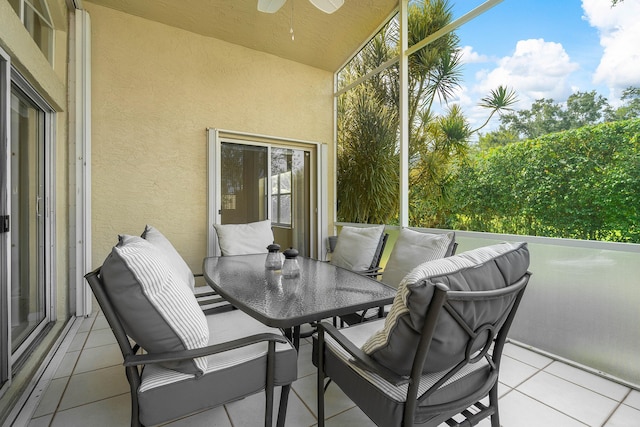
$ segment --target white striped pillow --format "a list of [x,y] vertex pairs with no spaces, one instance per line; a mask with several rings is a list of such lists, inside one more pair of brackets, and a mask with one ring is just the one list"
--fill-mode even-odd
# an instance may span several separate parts
[[193,273],[187,264],[168,239],[156,228],[150,225],[146,225],[141,237],[155,245],[165,256],[175,270],[176,274],[181,275],[189,286],[192,292],[193,292],[195,285],[195,279]]
[[[133,236],[121,236],[119,244],[115,246],[101,269],[101,274],[105,284],[105,288],[129,336],[149,353],[157,353],[200,348],[207,345],[209,337],[209,329],[205,317],[189,287],[182,277],[178,277],[165,256],[151,243],[139,237]],[[201,376],[207,367],[206,357],[166,364],[165,367]]]

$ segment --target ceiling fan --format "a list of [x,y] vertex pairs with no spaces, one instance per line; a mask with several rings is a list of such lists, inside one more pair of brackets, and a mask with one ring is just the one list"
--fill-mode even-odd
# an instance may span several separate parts
[[[344,3],[344,0],[309,0],[315,7],[328,14],[332,13],[339,9]],[[270,13],[274,13],[278,11],[284,4],[287,0],[258,0],[258,10],[261,12]]]

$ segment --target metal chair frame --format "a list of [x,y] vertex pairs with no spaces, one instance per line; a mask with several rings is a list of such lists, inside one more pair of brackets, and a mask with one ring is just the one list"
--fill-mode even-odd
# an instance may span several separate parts
[[[451,426],[472,426],[491,415],[491,427],[499,427],[498,398],[498,377],[502,353],[509,329],[512,323],[531,274],[528,272],[515,283],[507,287],[490,291],[450,291],[444,284],[437,284],[432,300],[427,311],[418,346],[414,357],[410,376],[401,376],[376,362],[352,343],[335,327],[326,323],[319,324],[315,346],[314,362],[318,370],[317,382],[319,427],[324,426],[324,397],[326,370],[325,361],[326,344],[325,334],[329,335],[353,357],[349,362],[375,373],[393,385],[409,384],[403,407],[403,419],[399,425],[409,427],[418,424],[428,426],[436,426],[444,422]],[[418,392],[424,366],[440,316],[445,310],[468,335],[467,345],[463,360],[451,368],[431,387],[420,396]],[[476,363],[484,358],[489,364],[490,374],[482,386],[457,400],[429,406],[421,404],[432,395],[447,381],[468,364]],[[505,298],[509,303],[497,321],[474,328],[466,322],[456,307],[457,303],[470,302],[474,303]],[[367,396],[349,396],[355,403],[366,402]],[[465,419],[461,422],[455,421],[452,417],[459,414]],[[328,378],[340,386],[343,378]],[[479,402],[488,395],[490,404],[486,405]],[[479,341],[482,345],[480,349],[472,351]],[[371,414],[361,407],[364,412],[375,422]],[[467,409],[473,407],[477,408],[475,414]]]

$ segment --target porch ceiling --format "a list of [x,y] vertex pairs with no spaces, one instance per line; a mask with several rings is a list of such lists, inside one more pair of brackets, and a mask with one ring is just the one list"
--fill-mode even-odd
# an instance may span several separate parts
[[[154,21],[271,54],[328,71],[336,71],[348,58],[384,20],[398,4],[398,0],[346,0],[341,8],[333,14],[328,15],[315,8],[308,0],[290,0],[275,14],[260,13],[257,9],[257,0],[89,0],[90,2]],[[293,14],[294,42],[290,37],[291,7],[293,1]]]

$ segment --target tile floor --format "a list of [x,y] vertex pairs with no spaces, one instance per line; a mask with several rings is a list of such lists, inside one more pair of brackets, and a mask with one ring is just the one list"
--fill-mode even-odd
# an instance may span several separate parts
[[[640,392],[509,343],[505,349],[500,380],[500,402],[501,424],[506,427],[551,426],[588,426],[625,427],[640,426]],[[122,358],[105,318],[95,312],[91,317],[78,320],[81,324],[67,341],[66,352],[39,396],[30,398],[25,406],[27,414],[21,413],[17,423],[31,427],[128,426],[130,413],[129,391],[122,366]],[[263,425],[263,394],[257,395],[168,424],[172,427],[200,426],[245,427]],[[311,362],[311,345],[304,341],[300,350],[298,379],[293,385],[287,416],[287,427],[316,426],[315,369]],[[371,426],[375,425],[334,385],[327,390],[326,426]],[[490,426],[489,420],[484,420],[479,426]]]

